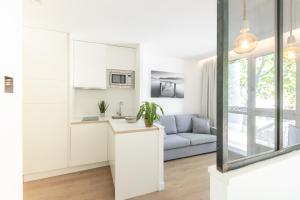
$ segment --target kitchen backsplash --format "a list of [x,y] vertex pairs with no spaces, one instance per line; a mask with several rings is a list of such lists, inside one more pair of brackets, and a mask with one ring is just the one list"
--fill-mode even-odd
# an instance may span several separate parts
[[88,90],[76,89],[74,90],[73,105],[73,119],[77,119],[86,116],[98,116],[100,115],[98,107],[98,101],[105,100],[109,105],[106,115],[111,116],[115,115],[119,110],[119,104],[121,100],[123,102],[122,109],[122,115],[135,115],[136,107],[137,103],[135,101],[135,94],[134,90],[128,89],[111,88],[113,89],[101,90]]

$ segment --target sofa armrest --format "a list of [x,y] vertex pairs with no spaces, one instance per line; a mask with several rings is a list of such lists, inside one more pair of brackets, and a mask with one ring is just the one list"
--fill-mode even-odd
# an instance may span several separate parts
[[212,127],[210,128],[211,134],[216,136],[217,135],[217,131],[216,127]]
[[158,128],[163,131],[164,137],[164,139],[167,135],[165,131],[165,128],[161,123],[157,122],[153,124]]

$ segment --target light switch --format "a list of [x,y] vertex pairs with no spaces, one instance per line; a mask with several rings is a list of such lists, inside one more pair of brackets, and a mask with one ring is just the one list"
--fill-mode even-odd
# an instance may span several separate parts
[[5,93],[13,93],[14,91],[14,81],[12,77],[5,76],[4,79],[4,83]]

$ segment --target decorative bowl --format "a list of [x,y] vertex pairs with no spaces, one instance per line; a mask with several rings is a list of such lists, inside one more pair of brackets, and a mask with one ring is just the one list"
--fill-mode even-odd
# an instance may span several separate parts
[[128,123],[136,123],[137,121],[136,116],[129,116],[125,117],[125,119],[127,122]]

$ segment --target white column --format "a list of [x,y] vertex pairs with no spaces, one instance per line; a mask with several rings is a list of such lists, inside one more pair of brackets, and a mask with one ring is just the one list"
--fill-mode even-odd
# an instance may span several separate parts
[[[1,27],[0,48],[0,123],[0,155],[1,159],[0,172],[0,200],[21,200],[23,191],[22,184],[22,106],[21,108],[22,102],[21,74],[22,66],[22,0],[0,1],[0,23]],[[13,90],[5,90],[4,86],[5,82],[4,80],[5,76],[13,79],[13,85],[12,83]]]

